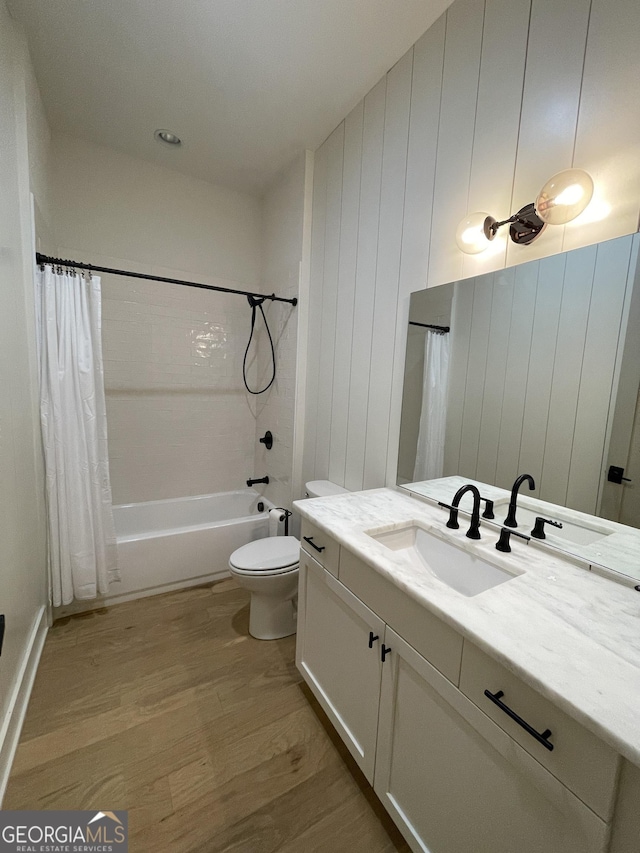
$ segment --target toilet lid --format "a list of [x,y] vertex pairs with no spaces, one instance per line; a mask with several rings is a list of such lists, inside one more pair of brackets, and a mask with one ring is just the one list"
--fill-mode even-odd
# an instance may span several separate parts
[[298,563],[300,555],[300,544],[298,538],[291,536],[274,536],[253,541],[241,547],[232,553],[229,561],[232,566],[245,571],[270,571],[280,568],[284,568]]

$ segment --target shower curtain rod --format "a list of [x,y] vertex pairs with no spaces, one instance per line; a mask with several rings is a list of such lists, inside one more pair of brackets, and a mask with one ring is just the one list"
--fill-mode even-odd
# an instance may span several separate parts
[[412,321],[409,321],[409,325],[412,325],[430,329],[444,333],[450,333],[450,327],[446,326],[442,326],[430,324],[426,324]]
[[37,265],[48,264],[63,266],[91,271],[161,282],[180,285],[214,291],[236,294],[259,299],[289,303],[293,306],[297,305],[299,299],[279,297],[274,294],[267,295],[258,293],[175,279],[98,266],[70,260],[55,258],[36,253],[36,261]]

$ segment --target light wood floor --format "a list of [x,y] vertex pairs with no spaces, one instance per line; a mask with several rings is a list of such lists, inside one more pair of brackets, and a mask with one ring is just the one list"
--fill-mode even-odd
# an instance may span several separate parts
[[409,850],[317,706],[295,668],[295,638],[261,643],[248,635],[248,594],[229,579],[220,583],[132,602],[58,622],[49,632],[4,803],[4,809],[128,809],[132,853],[187,853],[225,851],[244,853],[405,853]]

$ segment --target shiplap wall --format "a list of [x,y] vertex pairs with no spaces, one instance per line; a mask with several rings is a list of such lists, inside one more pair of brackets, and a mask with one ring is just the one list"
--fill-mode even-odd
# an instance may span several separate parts
[[[507,267],[636,231],[640,206],[640,112],[637,99],[637,81],[640,70],[640,4],[635,0],[457,0],[347,117],[316,152],[313,209],[309,345],[303,478],[328,478],[353,490],[395,483],[409,292],[414,290]],[[573,165],[587,169],[595,179],[597,204],[573,224],[548,229],[531,247],[517,247],[499,235],[488,252],[473,257],[459,253],[454,240],[455,226],[467,211],[484,210],[503,218],[532,200],[548,176]],[[609,214],[596,223],[588,218],[609,204]]]
[[537,486],[531,495],[595,515],[606,461],[607,426],[615,408],[614,379],[623,351],[635,264],[631,265],[633,237],[625,237],[456,284],[453,305],[448,417],[444,475],[457,474],[510,489],[518,471],[533,474]]

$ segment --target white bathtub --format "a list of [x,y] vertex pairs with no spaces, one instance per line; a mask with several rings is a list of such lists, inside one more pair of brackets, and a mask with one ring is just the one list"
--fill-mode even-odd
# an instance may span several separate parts
[[[207,582],[228,575],[228,560],[231,553],[243,544],[268,535],[268,510],[274,506],[251,488],[225,493],[113,506],[121,582],[112,584],[107,598],[121,600]],[[262,512],[257,509],[260,502],[265,506]]]

